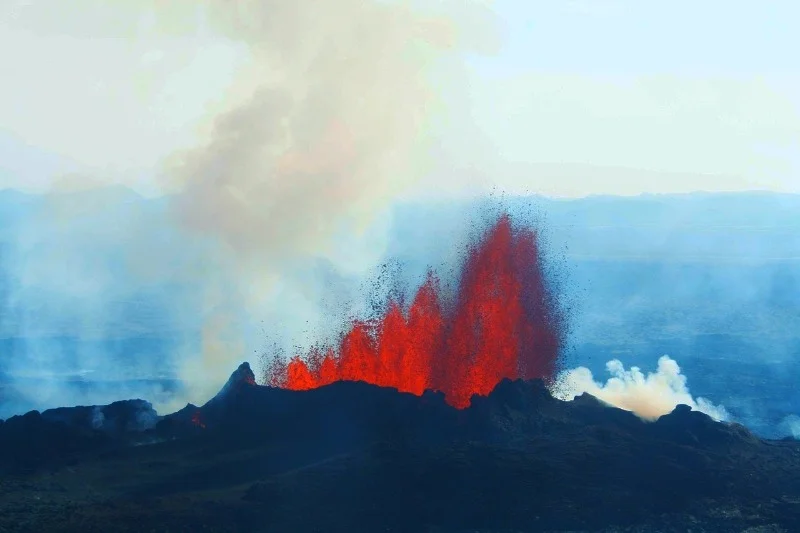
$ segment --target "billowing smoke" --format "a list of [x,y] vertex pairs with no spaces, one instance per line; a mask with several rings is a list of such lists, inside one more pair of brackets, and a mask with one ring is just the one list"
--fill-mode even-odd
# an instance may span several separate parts
[[[423,13],[408,3],[358,0],[297,2],[243,0],[209,4],[208,16],[216,29],[231,39],[245,41],[254,60],[238,100],[215,119],[207,143],[172,156],[166,184],[181,191],[174,201],[175,213],[185,228],[217,238],[240,266],[265,279],[265,267],[299,255],[330,252],[332,235],[343,229],[362,229],[395,197],[424,174],[428,134],[441,116],[448,89],[454,89],[462,51],[473,41],[457,21],[464,17],[447,10],[445,2],[437,13]],[[434,72],[450,75],[434,79]]]
[[[157,37],[206,41],[210,35],[241,50],[244,58],[197,132],[196,143],[176,142],[182,148],[165,159],[156,184],[165,197],[145,202],[123,189],[99,192],[88,190],[121,181],[98,168],[95,174],[60,180],[46,199],[33,205],[0,253],[0,260],[10,277],[0,328],[6,337],[54,339],[66,335],[88,339],[73,353],[61,354],[62,346],[34,348],[26,339],[26,356],[4,369],[14,375],[35,372],[48,376],[90,368],[108,378],[113,368],[104,339],[161,338],[159,349],[119,347],[128,374],[147,376],[173,370],[192,385],[209,381],[187,399],[198,402],[217,389],[234,363],[264,345],[263,333],[283,332],[297,342],[303,322],[321,316],[322,280],[317,267],[335,276],[356,278],[375,267],[385,253],[388,204],[425,176],[431,144],[461,100],[464,54],[485,51],[493,42],[492,14],[483,0],[428,3],[400,0],[355,0],[329,1],[241,0],[172,4],[150,1],[122,1],[109,4],[78,0],[71,5],[83,16],[49,15],[41,4],[22,11],[41,22],[36,29],[88,38],[138,39],[134,48],[159,47]],[[47,405],[71,401],[58,392]],[[190,101],[194,95],[178,93],[173,102]]]
[[632,366],[629,370],[618,360],[611,360],[606,365],[606,369],[612,376],[606,383],[596,382],[589,368],[581,367],[566,371],[559,375],[552,389],[553,395],[560,399],[568,401],[583,393],[588,393],[613,406],[630,411],[645,420],[655,420],[661,416],[669,413],[679,404],[689,405],[693,409],[704,413],[719,421],[730,418],[724,407],[715,405],[703,398],[693,399],[686,384],[687,380],[676,361],[665,355],[659,359],[656,371],[645,375],[639,367]]
[[456,14],[444,3],[434,12],[424,12],[409,3],[355,0],[294,2],[242,0],[208,4],[207,19],[215,30],[248,46],[253,61],[239,99],[215,119],[207,143],[171,157],[167,175],[167,187],[179,190],[172,203],[173,213],[183,228],[208,238],[217,246],[211,264],[229,276],[206,287],[206,305],[210,310],[203,337],[201,368],[223,376],[227,368],[244,350],[237,311],[262,311],[279,273],[299,257],[334,255],[335,235],[363,231],[391,201],[424,175],[427,136],[434,127],[454,78],[432,77],[432,73],[458,74],[459,54],[475,43],[461,2]]
[[341,223],[360,227],[420,175],[425,131],[430,127],[439,95],[427,72],[451,52],[457,36],[451,20],[423,16],[404,4],[355,0],[340,2],[287,2],[243,0],[235,3],[214,4],[210,13],[220,29],[233,39],[243,39],[250,46],[257,78],[251,94],[216,119],[208,143],[173,157],[169,184],[181,188],[174,205],[185,227],[216,236],[234,253],[249,260],[274,260],[295,252],[316,253]]

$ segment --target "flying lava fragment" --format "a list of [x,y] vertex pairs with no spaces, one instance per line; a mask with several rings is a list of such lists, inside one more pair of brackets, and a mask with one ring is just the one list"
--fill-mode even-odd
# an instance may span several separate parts
[[488,395],[502,379],[552,379],[556,373],[564,337],[564,315],[548,283],[537,233],[529,228],[516,228],[506,213],[467,250],[455,296],[445,309],[438,279],[431,271],[406,310],[395,300],[389,301],[384,313],[378,320],[353,322],[336,349],[313,349],[303,356],[297,356],[284,365],[273,365],[267,369],[266,383],[294,390],[308,390],[340,380],[361,381],[419,395],[428,389],[444,392],[448,403],[457,408],[468,407],[473,394]]

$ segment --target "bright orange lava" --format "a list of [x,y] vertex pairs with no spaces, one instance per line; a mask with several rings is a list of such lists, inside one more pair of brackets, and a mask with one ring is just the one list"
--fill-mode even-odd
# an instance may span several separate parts
[[362,381],[420,395],[427,389],[444,391],[448,403],[459,408],[468,407],[472,394],[487,395],[504,378],[551,378],[555,372],[562,345],[563,317],[548,287],[543,270],[537,234],[532,230],[514,228],[508,215],[503,215],[469,251],[462,272],[457,294],[451,310],[444,310],[437,278],[431,272],[406,311],[395,301],[390,301],[384,315],[375,322],[355,321],[336,349],[314,350],[302,357],[295,357],[286,365],[273,367],[268,370],[267,383],[294,390],[308,390],[339,380]]

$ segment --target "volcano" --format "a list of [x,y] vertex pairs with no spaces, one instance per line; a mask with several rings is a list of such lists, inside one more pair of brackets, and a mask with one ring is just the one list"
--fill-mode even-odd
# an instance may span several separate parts
[[502,379],[551,379],[555,375],[564,339],[565,315],[546,274],[542,249],[537,232],[527,227],[515,227],[509,215],[504,213],[466,252],[456,294],[449,309],[444,305],[439,280],[431,271],[406,310],[396,298],[390,300],[382,317],[371,321],[355,321],[339,343],[338,349],[315,349],[303,356],[296,356],[286,366],[277,361],[267,368],[265,381],[268,385],[294,390],[308,390],[339,381],[359,381],[420,395],[426,390],[442,391],[451,406],[465,408],[474,394],[487,396]]
[[465,409],[450,406],[442,392],[426,391],[420,396],[362,382],[340,381],[301,392],[256,384],[249,365],[244,362],[212,400],[159,418],[155,428],[117,423],[97,428],[90,415],[99,411],[122,422],[151,414],[149,404],[135,401],[108,406],[66,408],[14,417],[0,425],[0,531],[30,532],[139,531],[192,532],[196,531],[293,533],[370,531],[463,533],[530,532],[663,532],[800,531],[800,447],[797,442],[760,440],[741,425],[720,423],[683,405],[654,422],[645,422],[629,412],[608,406],[587,394],[567,403],[553,398],[542,380],[501,380],[488,395],[474,395]]
[[651,423],[585,394],[567,403],[552,397],[548,385],[559,366],[566,318],[548,276],[537,232],[516,226],[504,214],[468,248],[454,294],[444,294],[432,271],[407,306],[391,299],[378,320],[353,322],[338,344],[268,367],[266,383],[258,384],[249,363],[243,362],[211,400],[161,417],[143,400],[118,401],[108,406],[70,407],[31,413],[0,422],[0,531],[28,532],[145,531],[193,532],[197,531],[294,533],[359,531],[465,533],[579,532],[800,531],[800,443],[760,439],[739,424],[717,422],[683,404]]

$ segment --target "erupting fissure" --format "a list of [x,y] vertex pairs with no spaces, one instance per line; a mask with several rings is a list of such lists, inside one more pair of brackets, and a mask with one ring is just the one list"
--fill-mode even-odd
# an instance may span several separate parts
[[468,250],[455,297],[448,309],[444,306],[438,279],[431,271],[405,311],[397,300],[390,301],[383,316],[374,321],[355,321],[336,349],[313,349],[303,356],[297,356],[284,365],[271,365],[266,372],[266,384],[294,390],[306,390],[326,385],[339,380],[362,381],[420,395],[428,389],[443,392],[449,404],[459,408],[467,407],[473,394],[488,395],[502,379],[552,378],[556,372],[563,339],[564,324],[563,315],[545,276],[537,233],[529,228],[514,228],[508,215],[504,215]]

